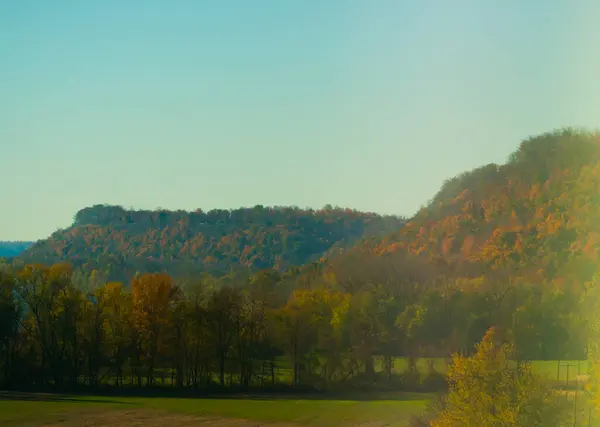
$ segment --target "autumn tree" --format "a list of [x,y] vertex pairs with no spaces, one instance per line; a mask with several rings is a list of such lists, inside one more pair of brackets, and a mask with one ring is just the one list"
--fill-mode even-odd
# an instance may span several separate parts
[[185,312],[180,320],[183,337],[185,360],[187,377],[186,383],[196,389],[208,385],[213,371],[215,358],[217,354],[217,340],[215,340],[214,328],[219,327],[208,314],[216,315],[218,313],[210,311],[210,304],[215,301],[214,296],[219,287],[216,279],[208,275],[203,275],[188,287],[184,295],[185,303]]
[[154,370],[161,348],[171,331],[171,311],[173,303],[178,296],[178,289],[174,286],[170,277],[165,274],[147,274],[136,277],[131,283],[133,325],[140,335],[147,368],[147,383],[151,385],[154,381]]
[[592,403],[595,408],[597,414],[600,415],[600,286],[599,277],[595,276],[593,280],[588,283],[587,300],[587,304],[586,311],[588,319],[589,332],[588,345],[588,358],[592,365],[590,381],[588,387],[591,394]]
[[284,306],[277,312],[277,318],[279,323],[278,334],[280,344],[285,351],[290,356],[293,372],[292,386],[296,387],[301,383],[302,379],[301,375],[309,369],[310,362],[313,357],[318,335],[317,328],[320,319],[320,315],[318,307],[318,297],[315,295],[320,291],[316,290],[301,289],[294,292]]
[[501,332],[495,328],[491,328],[477,346],[475,354],[471,358],[455,354],[447,374],[449,391],[443,400],[443,408],[430,423],[432,427],[473,426],[525,426],[530,427],[565,426],[568,418],[566,400],[560,396],[541,378],[532,373],[530,366],[526,364],[515,366],[510,361],[513,349]]
[[224,286],[212,293],[207,302],[207,308],[205,312],[206,320],[206,327],[211,341],[211,345],[218,369],[219,384],[224,387],[227,361],[231,354],[236,331],[236,317],[239,312],[239,308],[242,302],[240,291],[229,286]]
[[55,387],[62,384],[66,373],[72,381],[76,380],[78,368],[80,364],[79,339],[77,331],[77,322],[81,316],[80,307],[81,299],[79,293],[73,288],[70,280],[72,268],[65,264],[56,264],[49,268],[38,265],[27,265],[17,274],[16,291],[18,296],[25,306],[26,316],[23,322],[24,331],[35,344],[40,356],[37,370],[40,383],[45,385],[47,378],[47,374],[51,374]]
[[86,355],[88,381],[91,385],[98,386],[100,368],[104,363],[105,356],[103,353],[103,346],[105,338],[104,322],[105,310],[107,302],[105,297],[104,288],[97,288],[89,293],[83,302],[83,339],[84,351]]
[[396,320],[396,326],[400,329],[408,355],[408,364],[410,373],[415,374],[418,372],[417,367],[417,359],[419,356],[421,342],[423,342],[423,331],[425,330],[429,313],[427,307],[420,304],[411,304],[406,307],[398,316]]
[[[121,283],[113,282],[109,282],[95,292],[97,308],[101,314],[100,320],[101,322],[99,336],[104,337],[101,346],[101,352],[105,355],[109,371],[115,376],[115,385],[119,386],[122,382],[123,378],[123,369],[128,357],[131,343],[131,314],[132,310],[131,301],[131,296],[123,287]],[[96,327],[95,321],[93,326]]]
[[371,377],[375,374],[374,357],[379,343],[378,340],[380,329],[378,314],[378,302],[376,296],[372,291],[364,290],[352,297],[346,317],[346,329],[350,340],[349,342],[352,353],[361,364],[367,377]]
[[279,274],[273,270],[263,270],[249,278],[242,289],[239,300],[239,304],[235,305],[234,321],[235,337],[235,350],[237,363],[240,370],[239,375],[240,383],[247,388],[254,374],[255,364],[262,357],[268,359],[272,354],[268,351],[272,343],[268,340],[269,326],[269,313],[278,306],[277,284],[281,281]]

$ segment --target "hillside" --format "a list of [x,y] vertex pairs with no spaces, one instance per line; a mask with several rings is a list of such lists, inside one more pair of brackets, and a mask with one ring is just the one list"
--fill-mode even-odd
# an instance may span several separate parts
[[34,242],[16,241],[0,241],[0,258],[7,257],[5,258],[10,258],[18,255],[24,251],[31,246]]
[[540,135],[524,140],[504,165],[489,164],[446,181],[434,198],[410,220],[404,228],[387,236],[372,250],[379,255],[408,252],[449,266],[457,276],[474,278],[491,277],[493,273],[531,284],[549,283],[560,288],[566,286],[580,288],[591,279],[599,264],[600,224],[600,134],[566,129]]
[[[76,384],[83,373],[98,382],[102,371],[116,373],[110,382],[131,378],[131,385],[143,386],[141,373],[150,373],[146,385],[158,385],[158,372],[177,372],[177,388],[186,388],[184,377],[196,375],[197,387],[225,386],[228,375],[246,388],[264,372],[265,361],[281,357],[291,366],[288,384],[326,390],[423,390],[426,383],[431,391],[445,388],[433,363],[426,377],[420,376],[418,358],[448,358],[451,354],[469,355],[491,327],[502,332],[502,339],[514,345],[516,359],[527,361],[579,361],[588,356],[590,317],[599,288],[600,196],[600,135],[565,129],[526,139],[503,165],[490,164],[448,180],[430,202],[403,226],[401,219],[338,209],[311,211],[289,208],[262,208],[204,212],[134,211],[112,206],[97,206],[79,211],[72,226],[32,246],[18,260],[45,262],[69,261],[79,267],[73,272],[62,264],[44,268],[2,269],[8,296],[17,291],[22,297],[5,306],[19,333],[10,335],[19,356],[15,365],[32,369],[0,369],[11,374],[13,384],[39,384],[39,378],[26,372],[43,372],[59,384]],[[56,338],[45,348],[45,327],[60,322]],[[406,358],[406,372],[395,371],[394,360]],[[239,269],[256,271],[250,276],[222,274]],[[141,275],[129,281],[136,271],[169,273]],[[271,266],[288,274],[257,270]],[[23,313],[30,322],[21,321],[11,313]],[[26,301],[28,310],[17,310],[19,301]],[[109,280],[127,280],[125,287]],[[141,348],[152,352],[142,357]]]
[[[314,211],[291,208],[256,208],[204,212],[134,211],[112,206],[95,206],[77,212],[73,226],[39,242],[19,257],[21,261],[50,263],[68,261],[88,272],[98,270],[115,279],[127,279],[137,272],[167,271],[174,276],[204,272],[220,274],[239,269],[257,270],[272,267],[280,270],[321,260],[319,272],[325,267],[335,270],[339,277],[352,275],[354,281],[368,282],[393,279],[366,277],[391,269],[388,276],[423,275],[441,272],[467,279],[468,286],[479,286],[482,280],[507,280],[581,289],[592,277],[600,263],[600,134],[564,128],[524,140],[504,165],[489,164],[447,180],[438,192],[404,227],[403,219],[332,208]],[[307,274],[314,278],[317,272],[309,269]],[[358,245],[363,237],[375,236]],[[414,255],[420,260],[405,260]],[[351,289],[363,286],[356,282]]]
[[220,275],[236,269],[257,270],[267,268],[282,270],[294,265],[301,265],[317,260],[328,251],[351,246],[363,237],[381,235],[401,228],[405,222],[400,218],[359,212],[347,209],[326,208],[316,211],[285,207],[281,208],[266,208],[261,206],[231,210],[220,210],[187,212],[183,211],[134,211],[115,206],[98,205],[79,211],[75,216],[73,225],[68,229],[57,231],[49,238],[36,243],[19,257],[19,261],[49,264],[66,261],[88,273],[96,269],[110,279],[127,280],[137,272],[167,271],[174,276],[207,272]]

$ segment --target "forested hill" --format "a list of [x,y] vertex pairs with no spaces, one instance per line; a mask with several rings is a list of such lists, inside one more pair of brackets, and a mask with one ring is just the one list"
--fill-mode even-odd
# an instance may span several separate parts
[[480,286],[483,281],[519,281],[529,284],[551,286],[560,289],[566,286],[580,288],[594,276],[600,262],[600,134],[566,129],[540,135],[524,140],[504,165],[489,164],[446,181],[427,206],[420,210],[402,230],[391,234],[369,250],[378,256],[389,254],[412,253],[424,259],[449,268],[446,272],[468,279],[469,286]]
[[33,242],[21,241],[0,241],[0,258],[6,257],[7,258],[13,257],[18,255],[29,247],[33,244]]
[[[112,206],[96,206],[79,211],[71,228],[54,233],[49,239],[37,243],[19,257],[20,261],[50,263],[67,261],[89,273],[95,269],[111,279],[128,281],[137,272],[167,271],[173,276],[206,272],[217,275],[240,269],[256,270],[273,267],[281,271],[292,265],[300,266],[327,257],[327,263],[321,263],[317,271],[335,270],[326,280],[347,280],[351,274],[354,290],[365,284],[383,280],[398,281],[410,274],[419,275],[442,272],[462,280],[463,286],[476,287],[494,283],[520,282],[557,288],[583,288],[596,272],[600,261],[600,134],[564,128],[524,140],[504,165],[489,164],[447,180],[427,205],[405,225],[403,219],[332,208],[314,211],[291,208],[256,208],[204,212],[134,211]],[[378,237],[363,244],[355,245],[368,235]],[[339,256],[339,249],[356,245]],[[418,255],[417,263],[411,255]]]
[[290,266],[298,266],[317,260],[330,250],[348,247],[364,237],[386,234],[401,228],[406,222],[401,218],[328,207],[317,211],[286,207],[269,208],[260,206],[231,210],[194,211],[143,211],[129,210],[116,206],[97,205],[77,212],[72,227],[56,232],[46,240],[39,241],[20,256],[18,261],[49,264],[66,261],[88,273],[96,269],[106,278],[128,281],[137,272],[150,272],[167,271],[174,276],[202,273],[221,274],[240,269],[257,270],[267,268],[283,270]]

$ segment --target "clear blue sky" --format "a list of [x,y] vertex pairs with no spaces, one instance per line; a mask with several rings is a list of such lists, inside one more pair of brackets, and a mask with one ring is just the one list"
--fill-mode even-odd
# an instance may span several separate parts
[[141,208],[233,208],[258,204],[321,207],[327,203],[378,212],[411,215],[435,193],[444,179],[488,162],[503,162],[523,137],[565,126],[598,127],[600,120],[600,2],[592,0],[429,1],[425,0],[159,0],[19,0],[0,3],[0,239],[38,239],[69,225],[76,210],[99,202]]

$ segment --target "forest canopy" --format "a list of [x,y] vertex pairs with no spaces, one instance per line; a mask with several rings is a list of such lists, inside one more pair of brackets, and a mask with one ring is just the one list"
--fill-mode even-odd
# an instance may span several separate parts
[[382,235],[401,228],[406,223],[402,217],[383,216],[327,206],[319,211],[289,207],[258,207],[229,210],[196,211],[192,212],[159,210],[153,211],[128,210],[118,206],[97,205],[77,211],[72,227],[54,233],[47,239],[38,242],[21,255],[20,261],[45,263],[68,262],[86,274],[100,270],[107,279],[128,281],[137,273],[167,272],[175,276],[199,274],[205,272],[220,275],[239,270],[250,272],[272,267],[280,271],[319,260],[328,252],[339,251],[351,246],[363,238]]

